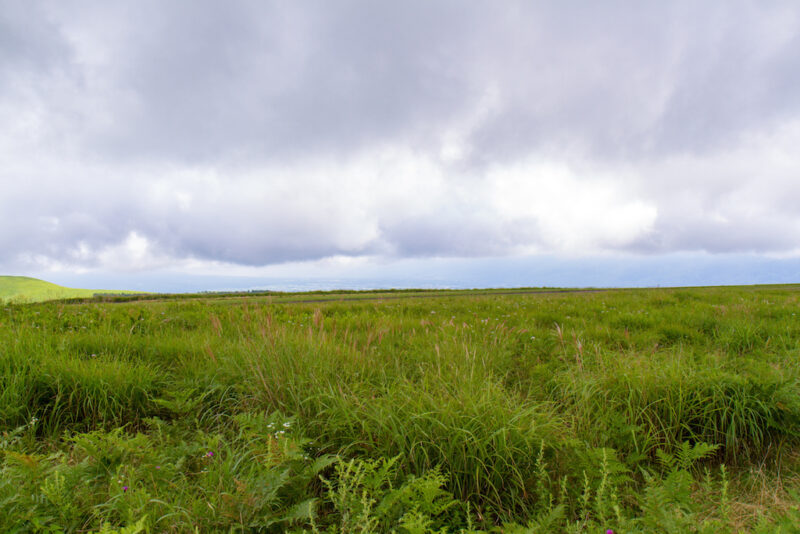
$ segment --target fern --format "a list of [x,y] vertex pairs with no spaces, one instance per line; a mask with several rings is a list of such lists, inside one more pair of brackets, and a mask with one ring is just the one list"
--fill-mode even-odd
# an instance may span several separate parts
[[146,514],[135,523],[131,525],[117,529],[115,529],[108,523],[104,523],[98,533],[99,534],[139,534],[147,531],[148,525],[148,519]]
[[[643,514],[639,522],[647,528],[655,532],[720,532],[724,530],[724,521],[714,520],[699,521],[697,517],[697,507],[692,499],[694,480],[691,471],[697,462],[706,458],[715,452],[719,446],[702,443],[690,444],[685,442],[672,453],[668,453],[662,450],[657,450],[657,459],[667,474],[660,480],[650,475],[646,476],[647,484],[642,510]],[[726,519],[727,495],[727,481],[723,466],[723,495],[722,499],[723,519]],[[704,486],[711,486],[710,475],[706,474]]]
[[399,527],[409,532],[432,532],[443,526],[441,519],[458,504],[451,494],[442,488],[448,480],[437,467],[420,477],[410,476],[396,488],[394,482],[398,477],[398,456],[390,459],[341,461],[336,465],[334,480],[322,479],[327,490],[326,496],[340,516],[338,532],[384,532]]
[[77,506],[74,500],[72,489],[66,482],[64,474],[59,470],[55,470],[52,474],[45,479],[40,489],[43,495],[55,509],[60,521],[60,525],[66,530],[71,526],[75,524],[80,514]]

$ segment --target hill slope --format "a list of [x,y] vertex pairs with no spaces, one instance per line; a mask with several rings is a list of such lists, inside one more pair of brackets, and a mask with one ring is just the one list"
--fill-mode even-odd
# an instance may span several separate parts
[[132,291],[103,290],[68,288],[34,278],[21,276],[0,276],[0,301],[35,302],[68,298],[89,298],[96,294],[111,294],[136,293]]

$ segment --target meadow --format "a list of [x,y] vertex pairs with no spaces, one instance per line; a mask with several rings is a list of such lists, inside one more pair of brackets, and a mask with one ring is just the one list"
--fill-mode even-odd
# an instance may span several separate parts
[[57,299],[86,298],[104,294],[109,295],[133,295],[138,293],[133,291],[100,290],[71,288],[62,286],[34,278],[22,276],[0,276],[0,303],[7,301],[22,303],[40,302]]
[[800,286],[620,290],[589,292],[432,292],[269,295],[67,301],[0,305],[0,524],[5,532],[373,532],[526,533],[549,532],[798,532],[800,509]]

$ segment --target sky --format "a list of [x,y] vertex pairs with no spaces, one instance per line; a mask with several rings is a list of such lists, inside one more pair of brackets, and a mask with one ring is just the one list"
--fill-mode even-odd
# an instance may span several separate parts
[[0,274],[21,274],[90,287],[108,286],[171,291],[227,288],[355,286],[439,287],[687,285],[800,281],[800,5],[793,1],[624,2],[446,1],[109,1],[0,1]]

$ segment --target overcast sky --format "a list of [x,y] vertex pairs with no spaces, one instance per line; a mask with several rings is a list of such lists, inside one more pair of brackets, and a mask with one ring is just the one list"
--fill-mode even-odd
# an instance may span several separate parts
[[798,2],[720,2],[302,1],[217,1],[43,2],[0,0],[0,274],[36,273],[52,278],[78,273],[135,277],[164,271],[208,275],[319,275],[414,262],[419,272],[441,260],[511,262],[539,258],[634,261],[661,257],[680,258],[686,268],[697,258],[793,259],[800,256],[800,15]]

